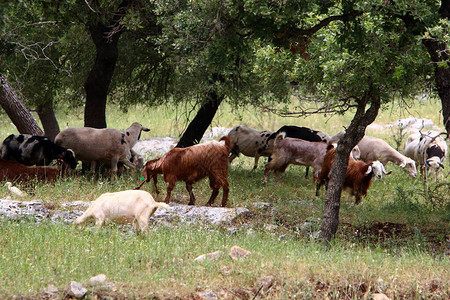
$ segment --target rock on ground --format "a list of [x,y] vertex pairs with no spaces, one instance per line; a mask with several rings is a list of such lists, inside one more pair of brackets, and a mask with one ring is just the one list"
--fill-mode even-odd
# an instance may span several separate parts
[[[179,222],[190,224],[200,224],[221,225],[230,226],[237,218],[249,215],[250,211],[245,208],[229,208],[217,207],[191,206],[182,204],[170,203],[172,210],[169,212],[163,209],[158,209],[150,219],[150,221],[156,224],[163,224]],[[43,220],[49,220],[55,223],[72,223],[89,206],[89,202],[64,203],[62,207],[70,208],[70,210],[56,210],[52,211],[47,209],[41,201],[15,201],[8,197],[5,199],[0,199],[0,218],[4,218],[13,220],[28,219],[32,219],[39,223]]]

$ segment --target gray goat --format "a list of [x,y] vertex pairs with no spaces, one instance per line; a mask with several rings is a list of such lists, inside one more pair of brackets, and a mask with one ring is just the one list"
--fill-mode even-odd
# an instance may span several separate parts
[[72,149],[75,153],[76,159],[84,162],[91,163],[91,170],[96,170],[96,163],[104,163],[111,166],[111,172],[112,176],[117,176],[118,164],[120,162],[135,170],[136,166],[131,162],[132,152],[132,148],[140,138],[141,131],[150,131],[137,122],[134,122],[126,131],[108,128],[103,129],[99,129],[87,127],[70,127],[60,132],[55,138],[55,144]]

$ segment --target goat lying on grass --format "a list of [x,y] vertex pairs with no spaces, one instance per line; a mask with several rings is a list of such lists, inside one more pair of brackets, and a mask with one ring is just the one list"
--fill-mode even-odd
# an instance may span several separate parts
[[144,181],[134,189],[139,189],[145,182],[149,182],[153,178],[156,191],[158,194],[157,185],[157,174],[163,174],[164,181],[168,183],[165,202],[169,203],[172,191],[175,186],[177,181],[185,181],[186,187],[189,193],[190,197],[189,205],[195,205],[195,197],[192,191],[192,184],[208,176],[210,181],[209,185],[213,191],[207,205],[212,205],[219,192],[219,188],[223,188],[222,206],[225,207],[228,199],[229,188],[228,177],[228,155],[230,151],[230,138],[224,135],[218,142],[214,141],[183,148],[173,148],[162,157],[148,161],[143,168]]
[[0,181],[7,180],[20,182],[25,183],[33,180],[42,181],[55,181],[59,175],[59,171],[57,168],[49,166],[26,166],[20,163],[0,158]]
[[128,190],[114,193],[106,193],[97,198],[83,214],[75,220],[75,224],[79,225],[91,218],[93,218],[97,227],[99,227],[106,221],[114,221],[117,223],[132,223],[135,229],[138,229],[142,232],[147,230],[149,218],[153,215],[158,207],[162,207],[167,210],[170,210],[170,206],[164,203],[156,202],[150,194],[145,191]]

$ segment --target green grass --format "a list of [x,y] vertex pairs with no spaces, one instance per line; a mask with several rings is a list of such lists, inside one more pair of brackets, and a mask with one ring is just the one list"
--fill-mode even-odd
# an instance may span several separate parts
[[[2,233],[0,240],[2,253],[0,263],[2,274],[0,278],[0,296],[7,297],[14,295],[32,295],[53,283],[61,290],[73,279],[86,285],[90,277],[102,273],[119,288],[117,293],[131,297],[140,297],[152,295],[181,296],[192,293],[197,286],[208,287],[214,290],[231,290],[237,288],[256,289],[258,281],[263,277],[270,275],[275,277],[279,285],[269,298],[286,298],[293,295],[320,294],[316,289],[317,282],[324,283],[323,292],[342,293],[342,288],[355,298],[362,296],[361,285],[365,285],[367,290],[374,292],[382,279],[385,293],[419,294],[425,297],[433,293],[420,290],[435,281],[440,283],[440,290],[448,289],[449,262],[447,258],[436,259],[416,246],[398,248],[395,254],[380,247],[364,247],[337,242],[328,251],[322,246],[304,238],[291,237],[282,240],[261,230],[252,233],[240,232],[230,235],[219,228],[207,230],[197,227],[156,228],[148,238],[128,235],[113,227],[91,232],[86,229],[82,230],[66,225],[43,224],[37,226],[26,223],[0,222]],[[216,261],[197,263],[192,262],[198,255],[219,250],[226,252],[235,244],[253,252],[247,260],[233,261],[226,255]],[[221,274],[219,270],[222,266],[230,267],[231,275]],[[409,280],[414,276],[414,283]]]
[[[233,234],[222,228],[179,225],[154,228],[150,236],[139,237],[124,231],[113,225],[96,232],[85,228],[80,230],[69,225],[27,222],[0,221],[0,299],[18,295],[38,297],[48,284],[55,284],[61,291],[72,279],[86,284],[90,277],[103,273],[119,288],[115,293],[105,290],[96,292],[132,298],[154,295],[160,297],[186,297],[194,292],[196,287],[209,288],[222,295],[236,295],[247,291],[251,300],[257,291],[259,279],[272,274],[278,283],[268,293],[258,295],[267,299],[306,298],[323,298],[327,295],[333,298],[362,298],[365,292],[375,292],[379,285],[389,297],[449,299],[449,258],[443,254],[447,246],[448,225],[450,221],[450,208],[448,192],[449,176],[441,180],[448,185],[438,188],[433,183],[428,189],[421,179],[412,179],[398,167],[389,163],[385,168],[394,172],[382,181],[374,181],[367,197],[357,207],[347,193],[343,192],[340,214],[340,226],[332,247],[328,249],[317,243],[300,227],[309,220],[313,231],[318,229],[323,213],[325,190],[317,198],[311,177],[305,178],[304,167],[290,166],[277,184],[272,175],[266,185],[262,185],[264,159],[260,160],[259,168],[250,173],[254,159],[241,156],[231,164],[229,207],[247,207],[254,215]],[[140,181],[140,173],[129,172],[113,182],[105,178],[96,180],[90,176],[74,176],[46,184],[35,182],[19,187],[32,194],[23,200],[41,199],[49,208],[60,208],[62,203],[72,201],[91,201],[103,193],[134,188]],[[305,126],[334,134],[349,124],[353,115],[335,116],[311,116],[307,118],[285,118],[252,109],[236,112],[226,105],[219,110],[211,125],[230,128],[242,123],[261,130],[275,130],[285,124]],[[141,134],[143,139],[168,136],[179,137],[186,125],[183,109],[135,107],[125,114],[108,107],[108,121],[109,127],[125,129],[135,120],[151,128],[151,132]],[[244,261],[232,261],[227,255],[220,260],[197,264],[192,262],[198,255],[219,250],[227,253],[234,244],[252,251],[252,256]],[[439,101],[425,101],[407,109],[417,117],[430,119],[442,128]],[[410,116],[407,111],[394,105],[382,111],[375,123],[385,125]],[[82,126],[82,111],[75,111],[68,114],[59,109],[58,116],[62,130],[68,126]],[[193,185],[198,205],[204,205],[211,193],[206,180]],[[4,114],[0,114],[0,137],[17,132]],[[188,196],[183,183],[178,183],[173,193],[181,203],[187,204]],[[368,130],[368,134],[380,137],[393,144],[393,131]],[[257,202],[271,203],[273,208],[266,210],[257,209],[252,205]],[[0,198],[5,198],[9,193],[2,181],[0,187]],[[159,186],[162,191],[159,201],[165,196],[165,184],[160,179]],[[231,275],[223,275],[220,270],[224,265],[231,269]],[[153,193],[151,183],[142,188]],[[450,169],[448,160],[444,174]]]

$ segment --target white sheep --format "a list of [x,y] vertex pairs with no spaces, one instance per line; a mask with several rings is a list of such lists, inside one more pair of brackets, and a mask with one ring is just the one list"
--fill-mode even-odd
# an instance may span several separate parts
[[111,172],[114,177],[117,173],[119,161],[131,168],[135,169],[136,167],[131,161],[132,154],[131,150],[138,140],[142,131],[148,131],[150,130],[135,121],[126,131],[108,128],[103,129],[99,129],[87,127],[70,127],[60,132],[55,138],[55,144],[72,149],[75,153],[76,159],[84,162],[91,163],[91,169],[95,170],[97,163],[106,163],[104,164],[111,167]]
[[368,163],[378,160],[385,166],[388,162],[392,162],[405,170],[411,177],[415,178],[417,175],[417,171],[415,161],[403,155],[387,144],[384,140],[377,138],[369,136],[364,136],[358,144],[361,152],[361,156],[360,159]]
[[171,209],[169,205],[161,202],[156,202],[152,196],[147,191],[133,190],[129,190],[119,192],[103,194],[91,203],[90,207],[79,217],[74,222],[77,226],[92,218],[95,222],[96,227],[102,226],[105,221],[113,221],[117,223],[132,223],[134,227],[142,232],[146,231],[148,227],[149,218],[154,214],[158,207],[162,207],[167,210]]
[[421,174],[423,175],[425,170],[427,177],[430,170],[432,170],[434,175],[435,181],[440,174],[440,170],[444,168],[443,164],[447,156],[448,148],[444,138],[440,137],[441,133],[434,131],[428,131],[424,133],[419,132],[410,135],[407,140],[405,146],[405,155],[415,160],[420,167]]

